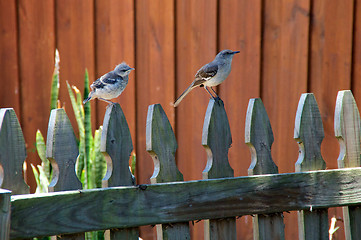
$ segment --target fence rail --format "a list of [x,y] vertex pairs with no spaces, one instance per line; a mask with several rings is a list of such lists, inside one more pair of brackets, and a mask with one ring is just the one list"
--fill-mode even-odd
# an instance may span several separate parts
[[59,235],[66,239],[84,239],[84,232],[111,229],[110,239],[138,239],[139,234],[138,227],[145,225],[157,225],[158,239],[190,239],[189,221],[205,220],[205,239],[236,239],[236,216],[253,215],[254,239],[285,239],[283,211],[299,211],[299,239],[328,239],[328,221],[327,208],[344,206],[344,218],[346,239],[357,239],[361,237],[360,229],[361,181],[360,154],[360,118],[356,103],[350,91],[340,91],[337,97],[335,115],[335,135],[340,142],[339,169],[327,170],[321,155],[320,147],[324,135],[322,123],[316,100],[313,94],[302,94],[296,115],[294,137],[299,146],[299,157],[295,166],[296,172],[279,174],[271,155],[273,136],[271,125],[261,99],[250,99],[246,119],[245,141],[250,148],[252,159],[248,177],[233,177],[233,171],[228,161],[228,150],[232,142],[231,134],[223,101],[210,99],[204,122],[202,142],[208,157],[202,180],[192,181],[183,181],[183,176],[175,164],[176,139],[165,112],[159,104],[149,106],[146,130],[146,148],[154,162],[154,172],[149,185],[135,185],[128,166],[129,157],[133,147],[127,122],[119,104],[110,105],[105,114],[101,148],[107,158],[108,170],[102,184],[107,188],[82,190],[76,177],[74,166],[78,154],[73,130],[64,109],[53,109],[50,117],[47,144],[47,157],[52,163],[54,174],[50,189],[57,192],[42,194],[23,194],[29,191],[19,172],[25,159],[22,133],[14,109],[0,109],[0,187],[12,190],[11,200],[9,191],[0,189],[0,239],[15,239]]

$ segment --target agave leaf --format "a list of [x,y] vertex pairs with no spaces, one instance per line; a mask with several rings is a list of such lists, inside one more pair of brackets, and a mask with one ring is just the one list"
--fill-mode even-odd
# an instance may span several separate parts
[[37,184],[36,193],[39,193],[40,192],[40,188],[41,186],[40,181],[39,174],[36,167],[32,164],[31,165],[35,179]]
[[48,191],[49,181],[46,175],[42,166],[38,165],[39,175],[41,190],[42,193],[47,193]]
[[93,157],[92,158],[94,163],[93,164],[93,172],[95,185],[98,189],[102,187],[102,180],[105,175],[106,169],[106,162],[104,157],[100,150],[101,138],[102,130],[102,126],[100,126],[98,130],[95,131],[94,138],[94,144],[92,152]]
[[60,61],[59,52],[56,48],[55,55],[55,63],[54,70],[52,78],[51,92],[51,96],[50,107],[51,110],[57,108],[57,104],[59,92],[60,85],[59,82],[59,70],[60,68],[59,63]]
[[[93,144],[92,130],[91,123],[91,105],[89,102],[84,105],[84,119],[85,139],[85,176],[87,183],[90,179],[92,177],[87,175],[91,174],[90,171],[91,168],[89,167],[90,163],[90,151]],[[89,77],[87,69],[85,70],[84,83],[85,86],[84,91],[84,96],[87,96],[89,92]]]
[[42,161],[42,168],[44,171],[45,176],[47,177],[48,181],[50,181],[51,177],[51,165],[49,161],[47,160],[46,155],[46,146],[44,138],[40,130],[37,130],[36,135],[36,146],[37,152],[39,156]]

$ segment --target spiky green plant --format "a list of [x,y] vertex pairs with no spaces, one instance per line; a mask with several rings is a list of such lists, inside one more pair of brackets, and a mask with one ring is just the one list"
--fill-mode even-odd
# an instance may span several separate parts
[[[89,103],[83,105],[82,102],[84,98],[78,88],[71,86],[67,81],[67,87],[79,132],[78,146],[79,148],[79,154],[76,167],[76,170],[78,177],[81,181],[84,189],[98,188],[102,186],[102,179],[106,170],[106,162],[100,150],[100,146],[102,126],[94,132],[94,138],[92,134],[91,121],[91,104]],[[32,167],[37,184],[37,192],[48,192],[48,185],[52,178],[52,174],[50,162],[46,158],[46,146],[44,138],[40,131],[37,129],[36,136],[36,146],[37,152],[42,162],[41,165],[33,166]],[[59,82],[59,54],[56,49],[55,58],[55,64],[52,78],[51,93],[50,108],[51,110],[57,108],[58,104],[58,97],[60,85]],[[93,232],[85,234],[87,239],[103,239],[103,231],[98,232]],[[89,92],[89,79],[88,72],[86,69],[84,80],[85,87],[84,92],[84,96],[87,96]]]

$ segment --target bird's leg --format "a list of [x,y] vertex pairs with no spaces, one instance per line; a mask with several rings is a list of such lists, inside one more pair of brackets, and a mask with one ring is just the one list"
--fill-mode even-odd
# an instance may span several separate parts
[[216,99],[211,93],[205,85],[204,86],[205,90],[207,91],[214,100],[216,100]]
[[98,98],[98,99],[106,102],[110,104],[114,104],[114,102],[101,98]]
[[219,100],[220,98],[211,86],[210,88],[217,97],[215,98]]

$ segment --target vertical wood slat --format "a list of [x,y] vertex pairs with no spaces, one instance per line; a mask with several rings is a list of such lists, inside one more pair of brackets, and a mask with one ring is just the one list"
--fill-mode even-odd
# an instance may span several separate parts
[[13,195],[20,194],[24,194],[29,193],[29,187],[24,181],[22,173],[23,171],[23,165],[27,155],[26,150],[24,137],[18,120],[16,115],[14,109],[10,108],[4,108],[0,110],[0,178],[0,187],[6,189],[11,190]]
[[[131,67],[135,67],[135,17],[134,5],[135,0],[122,0],[120,5],[119,1],[109,0],[95,0],[95,46],[96,55],[95,64],[95,78],[97,78],[113,69],[118,64],[124,61]],[[135,78],[136,72],[132,72],[126,89],[119,98],[112,100],[122,104],[122,109],[127,117],[131,135],[135,140],[136,130],[136,93]],[[106,110],[106,103],[97,100],[97,125],[101,124]],[[133,147],[137,150],[136,146]]]
[[[354,1],[344,1],[342,5],[336,0],[321,0],[317,1],[312,1],[312,21],[310,21],[310,32],[309,83],[310,81],[309,91],[315,94],[319,102],[319,108],[322,113],[323,125],[326,133],[333,132],[334,122],[332,117],[334,113],[334,99],[339,89],[350,89],[351,85],[351,65],[353,55],[352,46],[354,6]],[[326,134],[323,143],[328,148],[322,148],[321,150],[325,160],[332,159],[338,155],[338,144],[336,139],[330,134]],[[337,168],[336,160],[327,162],[329,168]]]
[[13,0],[0,0],[0,27],[1,31],[0,38],[0,65],[1,79],[11,79],[11,81],[6,81],[6,84],[2,84],[0,95],[0,107],[12,107],[19,114],[21,114],[20,109],[20,87],[19,76],[18,53],[19,52],[18,45],[18,36],[17,27],[18,23],[17,18],[17,1]]
[[[108,106],[105,113],[103,127],[100,150],[104,154],[107,164],[107,173],[103,180],[103,187],[128,186],[135,185],[135,182],[129,168],[129,158],[133,148],[131,136],[127,122],[122,109],[118,103],[116,103]],[[110,239],[125,239],[129,240],[134,239],[138,240],[139,236],[139,232],[138,228],[128,228],[130,229],[110,230]]]
[[[340,153],[338,159],[338,168],[361,167],[360,146],[360,133],[361,127],[359,111],[357,107],[356,102],[350,90],[339,91],[337,97],[335,110],[334,127],[335,135],[339,142],[340,148]],[[351,207],[343,207],[343,211],[346,240],[353,239],[359,239],[361,235],[360,223],[361,223],[361,206],[353,206]]]
[[[49,121],[46,146],[46,157],[51,163],[53,170],[53,178],[49,186],[49,192],[72,190],[82,190],[82,185],[75,173],[75,165],[79,152],[74,132],[69,119],[64,109],[53,109],[51,112]],[[60,239],[85,239],[84,234],[80,233],[81,234],[62,235]]]
[[55,34],[54,0],[40,1],[35,4],[31,1],[17,1],[18,17],[18,41],[19,63],[20,92],[21,100],[21,113],[17,112],[19,116],[28,150],[27,165],[27,172],[26,177],[28,185],[37,186],[34,178],[30,164],[40,164],[41,162],[34,150],[35,148],[35,134],[38,128],[43,134],[46,132],[49,115],[51,80],[54,68]]
[[[207,154],[207,164],[203,172],[203,179],[210,179],[228,177],[234,177],[234,172],[228,161],[228,152],[232,143],[232,139],[227,115],[225,111],[223,101],[219,99],[218,100],[210,99],[204,121],[202,137],[202,142]],[[204,229],[205,239],[209,239],[213,240],[218,239],[236,239],[236,223],[235,218],[227,218],[225,219],[211,219],[205,221]]]
[[[94,34],[94,1],[92,0],[77,1],[65,0],[55,0],[55,13],[54,11],[55,25],[54,33],[56,37],[56,42],[60,55],[60,81],[59,98],[61,102],[68,110],[68,116],[73,126],[76,126],[76,122],[73,111],[70,111],[71,105],[68,91],[66,87],[65,80],[68,81],[71,86],[75,86],[83,93],[84,85],[84,77],[85,69],[87,69],[89,74],[89,81],[91,84],[94,80],[95,65]],[[96,120],[95,111],[92,111],[92,125],[94,129]],[[91,101],[92,109],[95,109],[95,101]]]
[[[178,169],[175,162],[175,153],[177,148],[177,144],[173,130],[167,117],[161,105],[159,104],[155,104],[148,107],[148,111],[146,129],[146,149],[151,156],[154,162],[154,170],[153,175],[151,178],[151,184],[178,181],[183,181],[183,175]],[[189,222],[184,223],[168,224],[157,225],[157,239],[181,240],[186,239],[190,239]]]
[[0,240],[9,240],[10,238],[10,219],[11,199],[11,191],[0,189]]
[[[278,168],[272,160],[271,151],[271,147],[274,140],[272,129],[267,113],[261,99],[259,97],[254,99],[250,99],[247,111],[245,131],[245,143],[250,147],[252,161],[248,171],[249,175],[272,174],[278,173]],[[283,215],[277,213],[265,216],[257,215],[253,218],[253,239],[285,239]]]
[[[312,93],[306,93],[301,95],[296,115],[294,134],[294,138],[297,142],[299,146],[299,157],[296,163],[296,172],[316,170],[322,170],[326,169],[326,164],[321,155],[321,143],[324,137],[323,127],[321,117],[315,97]],[[302,211],[299,212],[298,217],[299,239],[310,240],[314,239],[316,240],[321,239],[328,240],[328,209],[316,209],[318,210]]]

